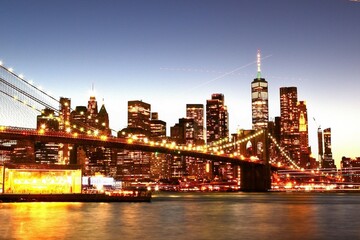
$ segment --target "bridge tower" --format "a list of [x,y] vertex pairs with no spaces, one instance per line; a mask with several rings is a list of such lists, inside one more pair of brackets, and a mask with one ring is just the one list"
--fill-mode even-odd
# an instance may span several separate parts
[[[271,178],[270,159],[270,155],[269,150],[270,144],[268,136],[268,130],[264,129],[262,133],[258,136],[252,139],[251,143],[253,146],[252,152],[259,153],[258,157],[262,160],[263,164],[257,164],[257,165],[249,163],[242,167],[240,172],[241,190],[249,192],[263,192],[268,191],[271,187]],[[245,149],[247,142],[245,142],[240,145],[240,149]]]

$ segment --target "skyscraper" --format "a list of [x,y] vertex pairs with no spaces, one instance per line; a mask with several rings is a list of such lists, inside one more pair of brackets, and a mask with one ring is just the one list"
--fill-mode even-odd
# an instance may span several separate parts
[[299,121],[298,116],[299,118],[297,103],[297,87],[281,87],[280,90],[280,104],[281,126],[281,144],[284,149],[289,155],[292,160],[298,165],[300,164],[300,150],[299,127]]
[[158,113],[156,112],[152,112],[151,115],[150,125],[151,131],[150,137],[153,139],[158,140],[165,139],[166,137],[166,122],[163,121],[158,119]]
[[[51,142],[35,142],[35,161],[38,163],[42,163],[53,164],[58,163],[59,155],[58,157],[59,147],[59,143]],[[44,109],[41,114],[37,116],[37,129],[41,131],[59,131],[59,122],[55,116],[55,114],[54,110],[50,109]]]
[[304,101],[299,101],[297,104],[298,117],[299,121],[299,131],[300,151],[300,167],[307,168],[311,167],[310,166],[310,151],[308,135],[308,124],[307,111],[306,102]]
[[100,130],[100,133],[108,136],[111,135],[111,131],[109,125],[109,117],[106,109],[104,103],[103,103],[97,115],[97,119],[95,119],[95,124],[97,129]]
[[260,50],[258,50],[257,57],[257,78],[255,78],[251,84],[251,88],[252,110],[252,128],[255,130],[267,128],[269,111],[268,110],[268,85],[267,81],[263,78],[261,78],[261,59]]
[[204,143],[204,105],[202,104],[187,104],[186,107],[186,117],[194,119],[196,124],[195,136],[196,142],[200,143]]
[[128,128],[139,128],[143,130],[144,130],[149,137],[151,131],[150,120],[151,105],[142,101],[136,100],[132,101],[128,101]]
[[207,100],[206,109],[206,116],[207,144],[212,142],[223,138],[228,137],[229,133],[228,122],[228,114],[227,107],[224,102],[224,95],[219,93],[215,93],[217,94],[212,94],[212,98],[209,100]]
[[324,156],[322,166],[322,168],[336,168],[332,154],[331,137],[331,128],[327,128],[323,130],[324,136]]
[[61,97],[59,103],[60,101],[60,106],[59,119],[60,117],[59,124],[59,131],[66,131],[70,124],[71,103],[71,99],[67,98]]

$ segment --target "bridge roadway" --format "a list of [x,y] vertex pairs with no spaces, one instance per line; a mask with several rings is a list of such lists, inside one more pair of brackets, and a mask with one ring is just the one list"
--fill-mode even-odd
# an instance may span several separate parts
[[135,140],[129,142],[128,139],[109,136],[108,137],[92,136],[85,134],[79,134],[75,135],[70,133],[62,132],[46,131],[42,132],[38,130],[29,128],[7,127],[0,126],[0,139],[23,140],[29,140],[35,142],[50,142],[97,146],[119,149],[135,150],[139,150],[147,152],[156,152],[176,155],[180,155],[201,158],[214,161],[221,161],[247,167],[253,165],[264,165],[263,161],[255,161],[248,158],[242,159],[224,154],[220,155],[214,153],[197,151],[196,150],[180,149],[175,146],[161,146],[161,143],[155,144],[150,144],[150,141],[147,143]]
[[35,129],[11,127],[6,127],[0,126],[0,139],[17,140],[29,140],[32,142],[50,142],[97,146],[119,149],[138,150],[149,152],[155,152],[200,158],[212,161],[218,161],[230,163],[240,166],[241,172],[241,189],[244,191],[268,191],[271,187],[270,171],[278,169],[274,166],[271,166],[261,161],[254,162],[249,159],[242,159],[235,157],[231,157],[228,155],[220,155],[212,153],[185,149],[184,148],[180,149],[174,145],[166,146],[159,144],[149,142],[149,143],[142,142],[135,140],[129,141],[128,139],[112,137],[94,136],[83,134],[73,134],[64,132],[40,131]]

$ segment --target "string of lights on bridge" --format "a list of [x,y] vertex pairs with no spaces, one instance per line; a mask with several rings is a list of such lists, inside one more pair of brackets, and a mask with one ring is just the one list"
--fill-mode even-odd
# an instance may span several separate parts
[[[78,121],[72,125],[68,122],[62,122],[63,120],[57,116],[51,115],[47,118],[61,122],[66,126],[66,132],[69,133],[73,131],[79,130],[81,132],[85,132],[89,135],[93,133],[95,136],[99,135],[99,129],[93,128],[95,127],[90,126]],[[17,79],[36,90],[43,94],[55,102],[60,104],[59,100],[54,97],[49,93],[45,92],[41,86],[35,86],[32,80],[26,80],[23,74],[17,74],[12,67],[9,68],[4,65],[2,61],[0,61],[0,67],[13,76]],[[37,108],[34,103],[32,105],[25,100],[20,98],[19,95],[11,95],[1,90],[0,91],[1,93],[26,106],[30,108],[39,113],[44,113],[44,110]],[[20,93],[20,95],[24,95],[34,101],[41,105],[50,109],[57,113],[59,113],[58,109],[34,97],[24,94],[24,92],[15,86],[11,84],[7,83],[11,88]],[[0,77],[0,81],[6,84],[6,81]],[[46,126],[41,126],[42,129],[45,129]]]

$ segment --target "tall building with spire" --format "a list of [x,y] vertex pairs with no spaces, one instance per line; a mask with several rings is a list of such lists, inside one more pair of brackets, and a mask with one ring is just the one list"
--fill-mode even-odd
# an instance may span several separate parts
[[251,84],[251,88],[252,110],[252,129],[257,130],[267,128],[269,115],[268,104],[268,84],[265,79],[261,77],[261,57],[260,50],[258,50],[257,57],[257,76]]
[[96,125],[96,120],[98,112],[98,107],[97,102],[95,96],[94,87],[92,84],[92,94],[91,92],[90,98],[88,102],[87,113],[87,121],[89,125],[94,126]]
[[97,126],[97,129],[101,131],[101,133],[108,136],[111,135],[111,131],[109,125],[109,117],[107,111],[105,107],[104,100],[102,104],[102,105],[97,115],[97,119],[95,119],[95,122]]

